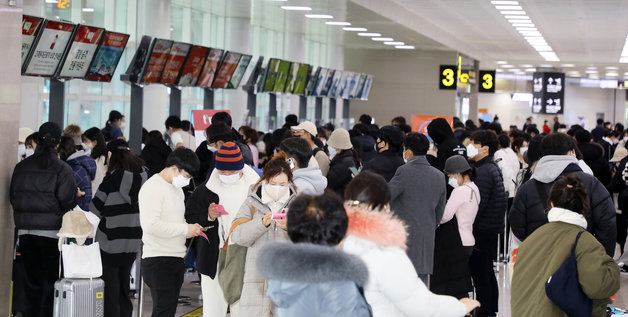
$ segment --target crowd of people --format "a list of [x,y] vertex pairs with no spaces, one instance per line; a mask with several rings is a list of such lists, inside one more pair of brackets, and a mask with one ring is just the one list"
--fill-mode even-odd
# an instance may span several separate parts
[[[90,211],[100,218],[95,238],[101,249],[105,295],[105,316],[132,316],[133,306],[129,296],[131,269],[140,253],[142,278],[151,291],[153,316],[174,316],[186,270],[196,270],[201,278],[203,316],[296,316],[464,316],[476,310],[476,316],[497,316],[500,295],[493,263],[511,259],[513,248],[518,250],[512,278],[512,316],[565,316],[565,309],[547,296],[545,282],[574,254],[581,291],[591,300],[591,314],[604,317],[609,298],[619,289],[619,273],[628,259],[625,249],[628,219],[621,211],[628,205],[628,133],[622,125],[602,121],[590,132],[577,124],[568,128],[555,119],[553,130],[545,122],[541,133],[529,117],[522,130],[514,126],[504,131],[497,117],[492,122],[433,119],[424,135],[412,130],[403,117],[395,117],[389,125],[378,127],[371,116],[363,114],[351,130],[303,121],[289,114],[283,127],[265,134],[245,125],[235,129],[228,112],[215,113],[198,147],[191,123],[176,116],[167,117],[164,132],[144,130],[141,153],[133,154],[124,138],[125,118],[119,111],[112,111],[104,128],[93,127],[82,132],[80,126],[70,125],[63,130],[53,122],[44,123],[37,132],[21,127],[18,142],[19,162],[14,170],[10,188],[16,231],[14,311],[27,316],[52,316],[54,285],[59,276],[58,232],[65,212],[72,210]],[[616,261],[612,260],[617,242],[623,255]],[[618,193],[618,209],[614,205],[612,193]]]

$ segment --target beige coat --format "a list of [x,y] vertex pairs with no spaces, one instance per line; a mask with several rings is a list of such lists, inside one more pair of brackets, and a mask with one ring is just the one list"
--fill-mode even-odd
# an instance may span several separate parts
[[[237,214],[234,221],[236,221],[241,218],[251,218],[253,207],[255,208],[255,213],[251,221],[240,225],[234,229],[229,241],[242,246],[248,247],[245,265],[244,283],[241,296],[239,301],[238,316],[275,316],[275,308],[273,303],[266,294],[268,286],[267,282],[258,272],[256,266],[256,260],[258,252],[263,245],[269,242],[274,241],[289,240],[288,236],[286,231],[276,226],[273,220],[268,228],[263,225],[262,219],[267,213],[271,212],[271,207],[262,202],[262,185],[252,186],[249,195]],[[294,186],[291,186],[291,190],[289,195],[283,204],[283,207],[287,206],[296,193]]]

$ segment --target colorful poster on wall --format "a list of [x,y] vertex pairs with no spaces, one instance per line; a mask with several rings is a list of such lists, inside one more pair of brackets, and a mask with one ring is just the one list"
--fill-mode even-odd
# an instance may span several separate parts
[[224,53],[224,50],[212,48],[209,53],[206,60],[199,80],[197,86],[204,87],[211,87],[212,83],[213,83],[216,71]]
[[195,86],[197,82],[208,53],[209,52],[209,48],[201,46],[193,46],[190,51],[182,71],[178,83],[179,86]]
[[250,55],[243,55],[240,60],[235,71],[231,77],[228,84],[226,88],[231,89],[235,89],[239,87],[240,83],[242,80],[251,60],[252,56]]
[[25,60],[31,48],[33,43],[41,29],[44,19],[43,18],[25,15],[23,15],[22,24],[22,37],[21,60],[21,65],[24,65]]
[[64,78],[81,78],[85,77],[105,30],[103,28],[99,28],[82,25],[79,25],[74,37],[69,51],[61,67],[59,77]]
[[192,112],[193,118],[193,122],[195,131],[194,132],[196,143],[197,148],[202,142],[206,140],[205,129],[211,125],[211,120],[214,115],[219,112],[226,112],[230,114],[230,110],[193,110]]
[[172,45],[170,51],[169,56],[165,65],[161,78],[161,83],[164,84],[171,85],[175,84],[178,78],[180,72],[184,64],[186,58],[191,48],[191,44],[177,42]]
[[427,135],[427,127],[434,119],[439,118],[444,118],[449,124],[453,130],[453,116],[435,116],[417,115],[413,115],[411,119],[411,127],[413,132],[418,132]]
[[24,75],[43,76],[51,77],[56,71],[63,56],[65,50],[70,41],[75,25],[70,23],[51,21],[47,20],[41,35],[30,57],[26,62]]
[[162,74],[169,56],[173,41],[164,39],[154,39],[153,46],[150,52],[149,58],[145,67],[141,82],[144,83],[159,83],[161,79]]
[[106,31],[103,40],[90,65],[89,70],[85,78],[86,80],[97,81],[110,82],[114,74],[120,59],[128,41],[130,35],[121,33]]

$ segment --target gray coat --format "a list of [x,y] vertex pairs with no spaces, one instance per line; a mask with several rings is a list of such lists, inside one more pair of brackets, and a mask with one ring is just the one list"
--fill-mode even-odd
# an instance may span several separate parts
[[[253,208],[255,208],[255,213],[251,221],[243,223],[234,229],[230,237],[230,242],[247,247],[247,252],[245,264],[244,282],[239,304],[239,314],[242,316],[275,316],[273,303],[266,295],[268,285],[266,281],[258,272],[256,268],[255,262],[261,247],[268,242],[273,241],[277,241],[288,240],[288,236],[286,231],[276,226],[274,219],[268,227],[263,226],[262,218],[268,213],[271,212],[270,208],[262,202],[262,185],[257,186],[252,186],[249,195],[243,204],[235,217],[234,222],[241,218],[251,218]],[[296,189],[292,186],[289,198],[284,207],[288,205],[296,193]]]
[[425,156],[415,156],[407,163],[398,168],[395,175],[389,183],[392,196],[391,205],[393,212],[404,222],[408,225],[408,247],[407,252],[418,274],[432,274],[433,268],[433,259],[435,239],[435,231],[443,215],[446,202],[446,186],[444,174],[429,164]]
[[368,317],[369,313],[365,299],[359,292],[358,285],[363,288],[368,279],[368,268],[358,257],[351,255],[333,247],[302,243],[293,244],[289,243],[274,242],[266,244],[262,250],[257,260],[257,266],[261,274],[269,280],[268,295],[277,306],[277,316],[282,317],[335,316]]

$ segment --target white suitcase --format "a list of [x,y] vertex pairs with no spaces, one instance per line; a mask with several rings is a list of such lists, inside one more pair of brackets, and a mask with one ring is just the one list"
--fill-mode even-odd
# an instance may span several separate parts
[[55,282],[54,299],[54,317],[100,317],[104,316],[104,281],[98,277],[91,279],[61,279]]

